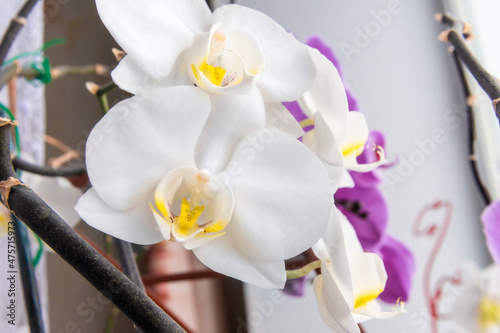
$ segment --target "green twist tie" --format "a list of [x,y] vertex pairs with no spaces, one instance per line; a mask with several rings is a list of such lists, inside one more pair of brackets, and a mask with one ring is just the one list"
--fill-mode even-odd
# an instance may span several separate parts
[[43,83],[43,84],[47,84],[51,82],[52,80],[50,61],[49,61],[48,57],[44,56],[44,60],[41,62],[34,62],[31,64],[31,68],[38,72],[38,76],[33,80],[37,80]]

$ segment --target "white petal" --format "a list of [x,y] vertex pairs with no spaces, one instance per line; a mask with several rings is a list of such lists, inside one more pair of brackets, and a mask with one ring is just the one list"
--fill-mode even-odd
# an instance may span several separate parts
[[383,262],[379,256],[373,253],[362,253],[349,256],[349,262],[355,298],[358,298],[368,296],[372,296],[376,297],[384,290],[387,279],[387,274],[385,270]]
[[151,76],[145,72],[133,61],[131,57],[126,55],[119,63],[115,69],[111,72],[111,76],[113,80],[118,86],[119,88],[132,94],[137,94],[142,91],[142,88],[145,82],[149,82],[149,86],[156,86],[158,82],[154,79],[150,80]]
[[301,97],[298,101],[301,107],[309,117],[313,117],[316,112],[321,113],[325,123],[330,130],[336,142],[340,143],[344,137],[346,132],[348,113],[348,105],[345,90],[339,74],[337,70],[330,61],[317,50],[309,47],[308,49],[316,67],[316,77],[313,87]]
[[199,234],[194,237],[188,239],[184,242],[181,244],[185,247],[184,248],[188,250],[192,250],[205,244],[206,243],[211,241],[216,238],[223,236],[225,233],[223,232],[221,232],[223,233],[203,235],[205,234]]
[[145,96],[136,96],[121,102],[111,109],[94,128],[88,138],[86,149],[87,166],[91,183],[101,198],[109,205],[117,209],[125,210],[135,205],[145,194],[154,189],[160,180],[169,170],[177,167],[194,165],[194,146],[205,123],[209,112],[210,104],[207,94],[199,89],[185,86],[152,90]]
[[297,138],[298,138],[304,135],[304,131],[299,123],[282,103],[273,102],[271,103],[265,103],[266,113],[266,121],[267,127],[271,128],[274,131],[280,130],[288,133]]
[[328,125],[325,122],[322,113],[318,112],[314,114],[314,117],[315,128],[305,134],[302,141],[313,152],[318,156],[325,167],[329,177],[331,187],[333,191],[336,191],[341,183],[345,171],[344,166],[344,159],[342,154]]
[[344,214],[337,210],[338,211],[339,221],[343,235],[344,241],[346,247],[347,255],[350,256],[361,254],[365,253],[364,252],[356,233],[355,229]]
[[381,319],[388,319],[393,318],[406,313],[402,306],[398,309],[399,305],[396,305],[393,311],[383,311],[377,301],[373,299],[373,301],[367,303],[365,306],[355,309],[354,317],[358,323],[372,318]]
[[349,172],[345,169],[343,173],[343,175],[341,181],[339,185],[339,188],[353,188],[355,184],[354,185],[354,181]]
[[226,229],[235,240],[241,251],[252,258],[275,261],[290,258],[302,252],[319,240],[327,225],[332,205],[332,192],[328,184],[328,177],[320,161],[303,145],[290,135],[280,132],[273,132],[269,129],[262,129],[244,138],[238,146],[229,166],[220,176],[226,178],[234,193],[235,205],[232,218]]
[[322,270],[323,274],[331,276],[338,288],[342,294],[345,301],[352,309],[354,306],[354,299],[351,274],[350,273],[348,255],[348,244],[346,243],[351,241],[347,238],[346,240],[344,229],[341,220],[345,216],[334,206],[331,211],[330,219],[326,230],[319,243],[312,247],[314,252],[325,265],[326,270]]
[[156,222],[161,233],[163,238],[166,240],[170,240],[171,236],[172,222],[168,221],[161,216],[160,216],[156,210],[152,209],[153,214]]
[[23,172],[22,177],[23,182],[33,189],[62,219],[72,227],[76,226],[80,221],[80,217],[74,208],[75,205],[82,194],[81,190],[73,186],[67,179],[60,177],[45,177],[33,174],[27,172]]
[[212,110],[201,135],[198,143],[196,147],[196,164],[199,169],[208,169],[214,173],[218,172],[227,166],[234,150],[236,146],[242,138],[260,128],[265,127],[265,109],[257,90],[254,89],[252,93],[248,95],[220,96],[216,95],[211,95],[211,100]]
[[[317,300],[319,309],[321,316],[326,323],[338,333],[346,332],[350,333],[361,332],[351,313],[351,308],[344,299],[343,296],[334,280],[327,274],[321,274],[316,277],[313,282],[313,285]],[[322,272],[324,266],[322,264]]]
[[265,60],[265,67],[257,83],[265,101],[294,101],[311,86],[315,75],[315,70],[313,62],[305,46],[299,42],[274,21],[263,13],[245,7],[234,5],[220,7],[213,12],[212,23],[221,22],[221,29],[226,31],[237,30],[243,30],[253,35],[259,41]]
[[254,285],[264,288],[283,288],[286,278],[285,266],[283,261],[261,261],[252,259],[238,251],[236,246],[227,233],[222,236],[212,240],[199,247],[192,250],[200,261],[213,270],[223,274]]
[[150,244],[157,243],[165,239],[159,230],[149,204],[154,202],[153,196],[152,192],[143,197],[141,203],[131,209],[122,211],[111,208],[98,196],[95,190],[91,188],[79,200],[75,208],[86,223],[99,230],[114,237],[133,243],[142,244]]
[[185,74],[184,76],[180,63],[183,59],[179,59],[168,77],[159,81],[141,69],[130,56],[126,55],[120,62],[116,68],[111,73],[112,79],[121,89],[136,95],[142,95],[146,94],[147,90],[175,85],[188,85],[191,83]]
[[368,137],[369,132],[365,117],[361,112],[353,111],[348,113],[347,122],[347,128],[344,137],[340,143],[340,147],[344,156],[345,156],[351,152],[356,156],[362,153],[363,149]]
[[177,1],[173,0],[163,1],[159,0],[142,2],[126,0],[96,0],[97,8],[102,20],[115,39],[126,52],[145,72],[158,79],[168,76],[179,54],[184,50],[189,47],[195,34],[209,29],[210,12],[205,2],[200,0]]
[[260,74],[264,66],[265,62],[264,56],[260,47],[259,41],[255,38],[253,34],[243,31],[238,30],[234,30],[227,33],[228,39],[230,43],[228,46],[230,49],[241,57],[245,66],[245,71],[250,74],[256,76]]

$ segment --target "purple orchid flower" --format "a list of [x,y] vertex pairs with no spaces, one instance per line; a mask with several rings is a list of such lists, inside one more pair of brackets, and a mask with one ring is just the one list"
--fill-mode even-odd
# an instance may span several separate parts
[[[381,147],[385,149],[385,138],[383,134],[379,131],[374,130],[370,132],[363,153],[357,157],[358,164],[363,164],[372,163],[378,161],[379,157],[377,154],[375,147]],[[369,172],[357,172],[351,171],[350,174],[354,181],[357,186],[364,188],[372,188],[377,186],[381,183],[382,179],[381,173],[378,168],[374,170]]]
[[306,276],[301,277],[293,279],[288,279],[286,282],[284,287],[282,291],[286,294],[292,296],[297,297],[301,297],[304,295],[305,289]]
[[354,188],[340,188],[334,195],[336,205],[352,224],[357,234],[359,240],[364,250],[372,252],[377,249],[386,231],[388,220],[388,211],[387,204],[380,191],[376,188],[365,188],[359,185],[355,182]]
[[407,302],[412,285],[412,278],[416,269],[416,265],[414,257],[411,251],[401,242],[386,234],[379,247],[375,252],[382,258],[388,277],[384,291],[377,297],[382,301],[389,303],[394,303],[400,300]]
[[486,243],[490,253],[495,263],[500,267],[500,201],[495,201],[485,208],[481,216],[481,219],[483,223],[485,238],[486,236]]
[[[388,277],[385,290],[379,297],[383,302],[394,303],[400,300],[407,301],[411,289],[412,281],[415,270],[415,260],[411,251],[402,243],[386,234],[388,221],[388,208],[387,203],[378,187],[382,180],[379,169],[368,172],[358,172],[350,171],[354,184],[354,188],[340,188],[334,196],[336,205],[352,224],[364,251],[375,252],[382,258]],[[362,164],[373,163],[380,159],[374,147],[385,147],[385,137],[380,131],[370,131],[364,151],[357,159],[358,163]],[[343,77],[339,62],[332,50],[321,38],[314,36],[305,41],[307,45],[317,49],[328,59],[332,62],[339,72],[342,79]],[[295,279],[287,282],[284,292],[297,296],[303,295],[304,279]],[[297,102],[282,103],[299,122],[308,118],[300,107]],[[345,88],[348,101],[349,109],[359,111],[359,106],[357,101],[349,90]],[[305,128],[306,132],[311,128]]]

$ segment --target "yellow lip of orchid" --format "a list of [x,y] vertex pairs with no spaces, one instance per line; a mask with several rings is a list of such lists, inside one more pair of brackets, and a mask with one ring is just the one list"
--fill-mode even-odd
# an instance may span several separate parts
[[187,73],[195,85],[209,92],[220,94],[224,94],[237,91],[244,92],[249,92],[264,69],[264,58],[259,44],[252,35],[239,31],[223,31],[220,24],[215,24],[210,31],[211,32],[197,36],[192,48],[186,54]]
[[199,217],[205,209],[204,205],[200,206],[196,205],[195,207],[191,209],[190,203],[183,197],[180,211],[180,215],[174,218],[174,224],[178,227],[177,231],[183,235],[188,235],[192,231],[197,229],[197,221]]
[[344,157],[353,153],[357,156],[361,155],[364,150],[364,147],[366,143],[366,139],[365,141],[351,142],[350,143],[345,145],[341,145],[341,150],[342,154]]
[[355,298],[354,307],[354,309],[356,309],[364,306],[371,301],[375,300],[383,291],[383,289],[381,290],[376,290],[374,291],[372,290],[357,294]]
[[221,84],[224,78],[227,70],[221,67],[217,67],[207,64],[205,60],[198,69],[194,64],[191,65],[193,73],[198,81],[201,79],[200,74],[201,73],[213,84],[217,86],[221,86]]
[[198,170],[188,167],[174,170],[166,175],[159,184],[155,193],[156,210],[151,203],[150,205],[159,228],[164,238],[184,243],[190,242],[192,246],[198,246],[205,240],[220,236],[225,233],[224,230],[230,219],[232,212],[233,199],[232,192],[227,185],[215,176],[211,175],[207,170]]

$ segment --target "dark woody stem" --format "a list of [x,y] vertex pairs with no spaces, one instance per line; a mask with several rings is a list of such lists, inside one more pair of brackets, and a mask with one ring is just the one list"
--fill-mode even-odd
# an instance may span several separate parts
[[493,102],[497,116],[500,120],[500,103],[497,102],[500,97],[500,85],[497,79],[485,70],[476,57],[474,56],[465,43],[463,39],[456,30],[452,29],[447,32],[446,38],[448,42],[453,45],[457,54],[461,61],[465,64],[480,86],[488,95]]
[[44,327],[42,307],[41,307],[37,284],[30,250],[30,243],[26,226],[13,215],[13,221],[15,228],[17,255],[17,260],[20,272],[26,311],[28,315],[30,331],[33,332],[42,333],[46,332]]
[[4,62],[7,54],[15,39],[17,35],[26,22],[26,18],[29,14],[37,2],[37,0],[27,0],[16,16],[12,20],[0,43],[0,69]]
[[60,168],[56,169],[49,167],[36,165],[26,161],[18,157],[14,157],[12,161],[14,168],[18,169],[32,173],[44,176],[55,177],[66,177],[78,175],[82,174],[86,172],[86,168],[85,163],[79,163],[75,165],[71,166],[64,166]]
[[[113,237],[113,242],[115,246],[118,255],[118,259],[122,267],[123,273],[136,285],[143,291],[146,292],[135,260],[135,256],[132,247],[130,243]],[[141,329],[136,328],[137,333],[142,333]]]
[[[478,187],[480,193],[486,205],[491,204],[491,197],[487,189],[480,178],[479,173],[475,151],[475,147],[474,142],[476,137],[475,128],[474,118],[472,114],[472,107],[466,103],[466,107],[468,118],[468,129],[469,157],[470,163],[473,173],[474,180]],[[453,51],[453,59],[456,67],[461,79],[461,84],[464,93],[466,101],[471,95],[470,89],[467,84],[465,74],[463,68],[456,51]]]
[[18,181],[11,162],[9,144],[11,123],[4,119],[0,119],[0,191],[3,203],[22,221],[50,247],[111,301],[141,329],[145,332],[185,332],[180,326],[149,298],[146,294],[84,240],[29,188]]

